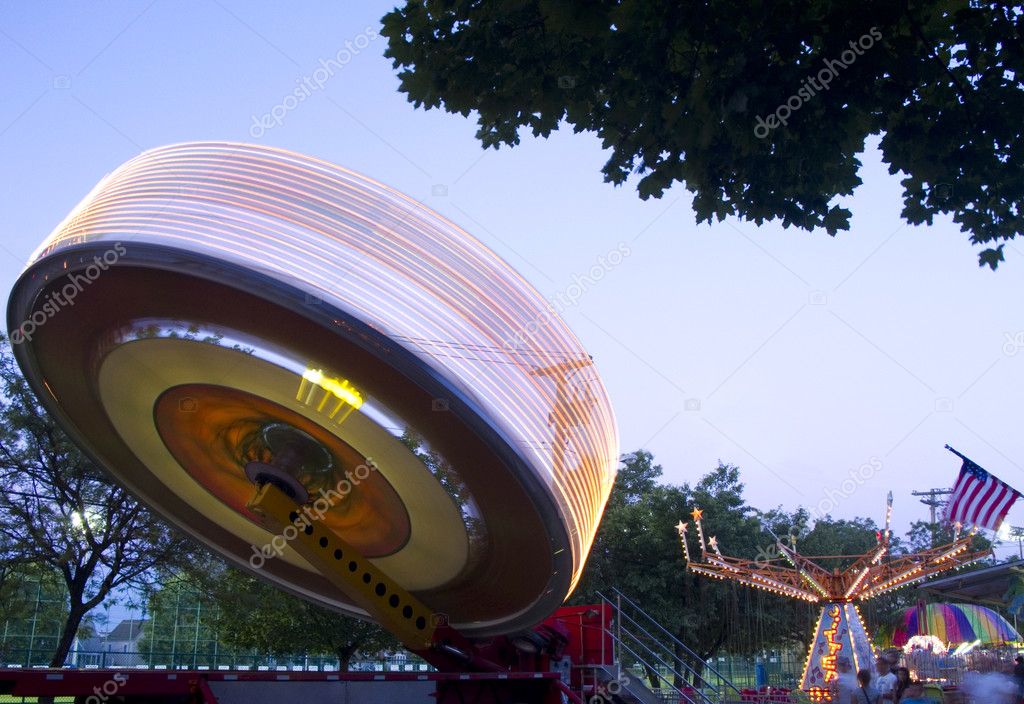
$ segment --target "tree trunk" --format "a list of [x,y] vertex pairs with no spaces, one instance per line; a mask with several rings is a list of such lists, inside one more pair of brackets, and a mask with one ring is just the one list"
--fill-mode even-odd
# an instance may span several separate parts
[[657,671],[649,665],[644,664],[643,667],[648,680],[649,681],[650,689],[657,690],[661,688],[661,679]]
[[[722,646],[726,639],[726,632],[723,627],[720,631],[715,641],[711,647],[705,651],[698,654],[700,658],[695,668],[700,674],[702,680],[707,681],[708,678],[704,675],[705,665],[706,661],[712,657]],[[712,674],[717,680],[717,675]],[[722,683],[716,683],[717,686]]]
[[339,663],[339,670],[342,672],[348,672],[349,670],[351,660],[358,648],[360,643],[357,641],[337,648],[336,653]]
[[57,646],[50,663],[50,667],[62,668],[68,656],[86,611],[82,604],[71,603]]
[[680,664],[675,669],[676,671],[673,676],[673,686],[678,690],[683,688],[685,684],[683,677],[685,673],[685,668],[681,665],[684,661],[685,654],[679,643],[673,643],[673,653],[675,657],[675,662]]
[[693,672],[691,685],[695,688],[700,688],[700,683],[703,678],[703,673],[705,666],[705,662],[698,657],[694,657],[692,664]]

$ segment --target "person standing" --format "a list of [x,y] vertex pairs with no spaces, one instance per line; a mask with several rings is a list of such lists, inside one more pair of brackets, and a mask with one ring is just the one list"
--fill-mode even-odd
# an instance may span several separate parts
[[910,673],[907,667],[899,666],[896,672],[896,682],[893,701],[897,704],[902,701],[908,689],[911,685]]
[[858,689],[857,679],[853,673],[851,664],[849,658],[845,657],[839,657],[836,662],[837,678],[832,682],[833,692],[833,701],[837,704],[851,704],[854,700],[854,695]]
[[871,673],[868,669],[862,669],[857,672],[856,678],[858,683],[858,689],[851,699],[851,704],[881,704],[882,701],[871,682],[872,678]]
[[879,657],[875,663],[876,671],[878,676],[875,682],[875,689],[879,697],[882,702],[895,702],[895,689],[897,681],[896,675],[890,671],[890,664],[887,659],[883,657]]
[[889,671],[896,675],[899,668],[899,655],[898,651],[894,649],[889,649],[883,656],[889,664]]

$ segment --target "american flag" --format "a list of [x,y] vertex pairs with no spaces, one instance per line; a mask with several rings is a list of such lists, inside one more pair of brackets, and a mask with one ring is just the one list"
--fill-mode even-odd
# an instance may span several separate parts
[[966,526],[976,526],[992,530],[996,530],[1015,501],[1021,494],[969,459],[960,455],[964,461],[958,478],[953,488],[945,513],[946,520]]

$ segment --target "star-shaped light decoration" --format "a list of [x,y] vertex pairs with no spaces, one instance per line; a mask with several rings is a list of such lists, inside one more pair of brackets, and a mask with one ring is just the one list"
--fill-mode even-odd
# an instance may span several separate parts
[[702,523],[703,511],[699,508],[695,507],[691,513],[696,527],[698,540],[702,554],[706,553],[706,547]]
[[688,524],[680,520],[677,526],[684,554],[685,559],[689,562],[691,560],[687,538],[687,530]]

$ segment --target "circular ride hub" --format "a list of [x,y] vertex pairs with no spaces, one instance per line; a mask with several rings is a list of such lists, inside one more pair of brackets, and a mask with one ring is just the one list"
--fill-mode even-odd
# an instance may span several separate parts
[[[50,412],[90,455],[157,512],[234,563],[305,599],[360,617],[371,617],[397,633],[409,647],[440,658],[443,666],[474,661],[463,638],[491,637],[531,628],[553,612],[576,585],[614,478],[618,458],[617,431],[608,396],[586,351],[541,295],[483,244],[433,211],[378,182],[321,160],[267,147],[218,142],[175,145],[145,152],[106,176],[37,249],[13,290],[7,313],[14,353],[29,382]],[[439,641],[460,657],[445,661]]]

